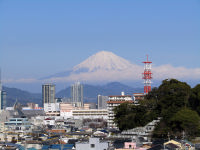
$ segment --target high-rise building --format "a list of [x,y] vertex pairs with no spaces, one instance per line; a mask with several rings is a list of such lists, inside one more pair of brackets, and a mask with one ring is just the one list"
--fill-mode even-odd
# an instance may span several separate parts
[[79,107],[83,107],[83,86],[84,85],[80,84],[80,82],[77,82],[71,86],[71,102],[74,106]]
[[2,110],[6,108],[6,92],[2,90],[1,76],[1,69],[0,71],[0,110]]
[[108,96],[98,95],[98,109],[106,109],[107,107]]
[[45,84],[43,85],[42,86],[42,92],[43,106],[44,104],[45,103],[55,103],[55,85],[53,84]]
[[1,94],[0,99],[0,110],[6,109],[6,94],[7,96],[6,91],[0,91],[0,96]]

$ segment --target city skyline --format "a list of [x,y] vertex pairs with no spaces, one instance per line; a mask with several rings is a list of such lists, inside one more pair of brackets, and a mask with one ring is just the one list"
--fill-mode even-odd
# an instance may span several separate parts
[[87,1],[82,2],[78,1],[74,2],[70,1],[50,1],[46,2],[18,0],[20,1],[0,1],[0,18],[3,22],[0,27],[1,34],[0,37],[0,62],[2,70],[3,85],[25,83],[32,84],[36,79],[70,69],[92,55],[103,50],[110,51],[134,64],[143,66],[142,62],[148,53],[155,67],[166,65],[170,65],[175,68],[180,67],[184,68],[189,71],[192,69],[200,69],[198,58],[200,55],[200,8],[200,4],[197,0],[187,1],[160,1],[156,0],[150,1],[108,1],[95,2]]

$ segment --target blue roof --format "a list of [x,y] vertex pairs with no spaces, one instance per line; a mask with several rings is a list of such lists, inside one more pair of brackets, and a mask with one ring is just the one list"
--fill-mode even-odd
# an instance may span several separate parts
[[26,150],[38,150],[35,148],[29,148]]
[[101,132],[108,133],[108,131],[104,130],[100,130]]
[[26,149],[22,146],[18,144],[10,143],[4,143],[7,145],[15,147],[19,149],[20,150],[24,150]]
[[55,144],[53,145],[43,145],[42,150],[48,150],[50,148],[54,149],[58,149],[61,150],[62,146],[63,148],[63,150],[71,150],[74,145],[72,144],[65,144],[61,145],[59,144]]

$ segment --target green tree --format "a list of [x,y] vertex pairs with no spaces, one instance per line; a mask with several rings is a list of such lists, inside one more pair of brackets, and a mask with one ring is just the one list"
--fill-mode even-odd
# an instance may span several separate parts
[[189,107],[191,107],[191,109],[196,110],[200,116],[200,84],[196,85],[191,91],[191,94],[189,100]]
[[172,80],[165,79],[159,87],[157,92],[158,94],[158,107],[160,107],[161,111],[161,116],[165,118],[163,119],[169,119],[172,115],[178,111],[183,107],[185,107],[188,105],[188,101],[190,94],[190,90],[191,90],[190,86],[186,83],[185,82],[181,82],[175,79],[170,79]]
[[145,117],[144,119],[146,111],[143,106],[136,106],[130,103],[122,103],[122,104],[114,108],[114,121],[117,125],[118,127],[121,131],[124,130],[131,129],[138,126],[142,126],[146,124],[144,123],[147,123]]
[[189,109],[187,108],[183,108],[177,112],[170,120],[170,125],[171,129],[176,136],[182,136],[182,132],[184,131],[188,137],[194,137],[199,135],[200,133],[200,118],[197,112]]
[[121,104],[119,106],[115,107],[113,111],[114,111],[115,116],[114,121],[116,123],[120,130],[124,130],[129,128],[127,127],[131,125],[132,127],[132,122],[127,123],[128,117],[131,117],[129,116],[127,115],[131,113],[132,113],[131,118],[132,117],[136,116],[133,114],[131,109],[132,109],[129,103],[125,103]]
[[172,130],[171,122],[170,121],[173,116],[180,110],[183,108],[186,108],[188,105],[188,101],[190,96],[191,90],[190,86],[186,83],[185,82],[181,82],[175,79],[169,79],[171,80],[165,79],[167,80],[163,80],[162,84],[158,87],[157,91],[151,91],[157,94],[157,99],[158,101],[156,109],[152,110],[158,112],[156,113],[161,115],[159,116],[163,118],[162,119],[155,129],[154,133],[154,137],[158,137],[160,138],[164,136],[165,137],[167,136],[168,132],[172,134],[173,134],[174,130]]
[[162,138],[167,136],[168,132],[172,135],[180,137],[181,132],[184,130],[189,137],[200,136],[199,124],[200,119],[198,113],[200,114],[200,85],[198,85],[192,89],[187,83],[179,81],[175,79],[169,79],[171,80],[165,79],[162,83],[158,88],[153,88],[152,91],[147,94],[144,99],[140,101],[139,105],[136,106],[131,104],[125,103],[120,105],[114,109],[115,117],[115,122],[118,126],[120,130],[124,130],[146,125],[147,123],[159,117],[161,117],[160,123],[155,128],[153,136],[156,137]]

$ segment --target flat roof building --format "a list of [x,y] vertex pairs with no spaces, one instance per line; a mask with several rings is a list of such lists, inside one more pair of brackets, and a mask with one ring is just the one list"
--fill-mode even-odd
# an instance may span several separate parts
[[117,127],[113,120],[114,120],[114,113],[113,109],[121,104],[126,102],[133,103],[133,100],[131,95],[124,95],[124,92],[122,92],[122,95],[117,95],[109,96],[109,100],[107,101],[108,117],[108,127],[113,128],[117,128]]

